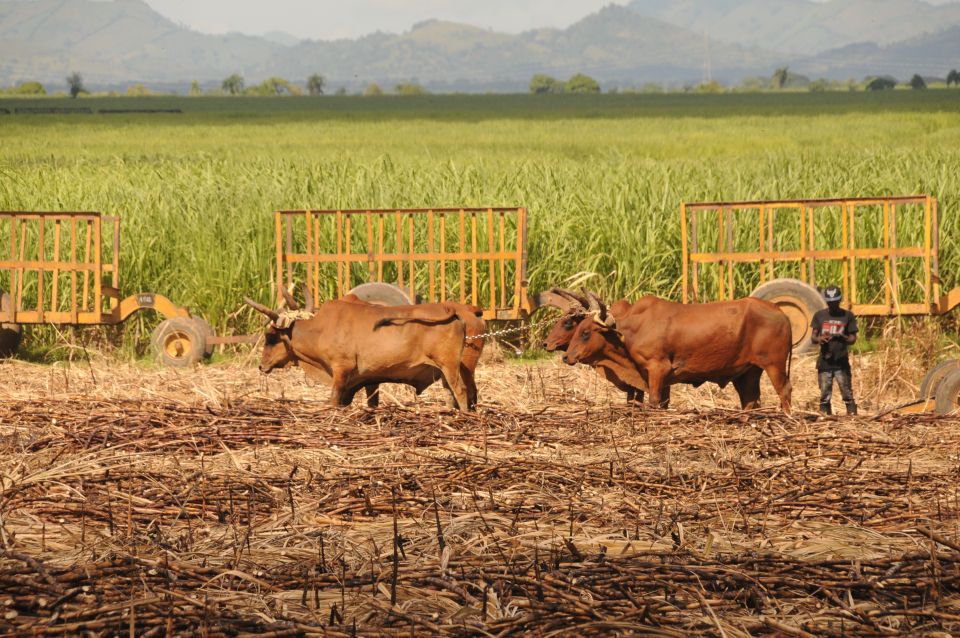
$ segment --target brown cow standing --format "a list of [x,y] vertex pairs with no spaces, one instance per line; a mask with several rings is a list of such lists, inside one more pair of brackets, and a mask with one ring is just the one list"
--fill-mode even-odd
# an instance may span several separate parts
[[569,364],[609,360],[626,367],[632,363],[648,384],[650,404],[661,406],[664,390],[674,383],[690,383],[696,385],[711,381],[723,387],[732,380],[745,410],[759,407],[761,374],[766,371],[779,396],[783,412],[790,413],[791,393],[789,363],[792,352],[792,337],[789,319],[775,304],[755,298],[748,298],[735,301],[685,305],[647,296],[632,304],[626,313],[609,314],[601,304],[597,313],[586,318],[578,325],[563,360]]
[[[477,306],[452,302],[444,303],[456,309],[458,318],[465,324],[465,340],[461,360],[460,373],[466,387],[469,409],[475,410],[478,400],[478,391],[475,379],[475,371],[485,346],[486,321],[482,318],[483,310]],[[443,379],[435,369],[423,370],[424,378],[410,384],[417,389],[417,395],[434,382]],[[377,407],[379,403],[379,383],[365,386],[368,407]],[[314,368],[306,364],[305,373],[310,380],[330,385],[330,381]],[[305,311],[311,315],[315,314],[315,307],[312,295],[305,284],[302,289],[305,301]],[[286,304],[293,311],[299,310],[299,306],[291,294],[286,289],[281,289]],[[356,294],[346,294],[340,301],[362,304],[375,305],[361,299]],[[420,304],[421,308],[434,306],[437,304]],[[426,382],[426,377],[432,377],[432,381]],[[455,407],[451,396],[451,407]],[[294,361],[286,365],[294,365]]]
[[[592,302],[585,296],[559,288],[554,288],[540,296],[545,299],[545,305],[551,305],[565,312],[552,327],[543,344],[544,349],[549,352],[566,351],[576,328],[583,319],[593,311]],[[599,375],[625,393],[628,403],[642,404],[647,387],[646,383],[632,363],[621,365],[612,360],[600,358],[589,363]],[[629,308],[630,303],[622,300],[611,305],[609,313],[617,318]],[[665,399],[669,402],[669,387]]]
[[247,299],[246,303],[270,318],[260,368],[263,373],[299,362],[311,377],[332,386],[330,401],[335,405],[349,405],[359,389],[390,382],[412,384],[418,393],[441,377],[461,410],[468,409],[467,393],[460,372],[465,333],[464,323],[458,317],[458,310],[449,304],[431,304],[416,306],[385,307],[347,301],[333,301],[322,304],[312,318],[295,320],[283,327],[278,326],[279,313]]

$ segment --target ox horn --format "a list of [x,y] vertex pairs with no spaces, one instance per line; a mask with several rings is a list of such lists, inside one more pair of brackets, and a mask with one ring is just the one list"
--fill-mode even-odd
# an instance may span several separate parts
[[251,307],[271,319],[271,321],[275,321],[279,319],[279,314],[275,311],[246,297],[245,296],[244,302]]
[[590,299],[591,305],[591,311],[595,312],[600,321],[606,326],[610,328],[616,328],[616,319],[609,313],[605,304],[595,293],[587,291],[587,294]]
[[302,288],[305,304],[304,309],[308,312],[314,312],[315,308],[314,300],[309,288],[306,283],[302,283]]
[[585,296],[566,289],[555,288],[556,293],[569,299],[579,305],[585,310],[589,308],[590,304],[589,300]]
[[285,288],[281,288],[281,293],[289,309],[295,311],[299,310],[299,306],[290,291]]

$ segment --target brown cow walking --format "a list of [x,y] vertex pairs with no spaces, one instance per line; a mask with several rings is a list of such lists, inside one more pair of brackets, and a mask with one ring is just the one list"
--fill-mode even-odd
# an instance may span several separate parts
[[460,373],[465,339],[465,326],[458,316],[458,309],[449,304],[428,304],[417,306],[386,307],[348,301],[333,301],[322,304],[312,318],[295,320],[288,325],[277,325],[280,314],[248,299],[246,303],[273,320],[266,330],[260,370],[264,373],[299,362],[311,378],[332,386],[330,402],[335,405],[349,405],[358,390],[392,382],[413,385],[418,394],[438,379],[442,379],[460,409],[468,409],[469,403],[465,385]]
[[792,337],[789,319],[772,303],[754,298],[704,304],[678,304],[647,295],[616,317],[600,304],[598,312],[586,318],[578,325],[563,360],[569,364],[609,360],[625,368],[632,363],[648,387],[650,404],[661,407],[665,391],[671,384],[717,382],[722,388],[732,380],[745,410],[759,407],[761,374],[766,372],[779,396],[783,411],[790,413],[791,395],[789,363],[792,352]]

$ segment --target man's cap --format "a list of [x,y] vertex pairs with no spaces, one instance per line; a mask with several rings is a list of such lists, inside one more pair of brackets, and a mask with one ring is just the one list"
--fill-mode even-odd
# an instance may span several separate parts
[[824,298],[826,302],[837,302],[841,301],[842,297],[842,291],[839,287],[835,285],[831,285],[824,289],[823,294]]

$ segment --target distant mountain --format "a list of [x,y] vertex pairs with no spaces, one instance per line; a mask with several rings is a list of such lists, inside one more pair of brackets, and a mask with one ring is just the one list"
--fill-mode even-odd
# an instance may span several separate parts
[[633,0],[627,5],[631,10],[701,34],[706,33],[713,39],[801,55],[811,55],[855,43],[868,42],[885,45],[960,24],[960,3],[933,5],[921,0],[830,0],[820,3],[807,0]]
[[[0,87],[24,80],[39,80],[52,89],[63,87],[66,74],[80,72],[89,88],[120,88],[133,83],[182,91],[195,79],[206,87],[216,86],[227,76],[238,72],[250,85],[276,75],[300,83],[313,73],[323,73],[330,88],[360,89],[372,81],[389,87],[398,82],[417,81],[434,90],[526,90],[530,77],[541,72],[563,79],[582,71],[609,85],[636,85],[646,82],[699,83],[708,72],[715,79],[733,83],[748,75],[769,75],[778,65],[789,64],[793,72],[842,78],[887,73],[900,77],[918,73],[941,76],[960,65],[960,33],[954,29],[893,44],[886,43],[897,34],[912,34],[935,19],[948,28],[955,15],[960,22],[960,4],[934,6],[915,0],[832,0],[822,4],[797,0],[634,0],[629,8],[613,4],[564,29],[538,29],[515,35],[450,22],[424,21],[403,34],[375,33],[359,38],[330,41],[299,41],[286,34],[272,33],[262,37],[234,34],[212,35],[195,32],[162,17],[141,0],[0,0]],[[851,44],[851,38],[865,34],[877,37],[867,44]],[[816,56],[770,52],[798,47]],[[707,25],[711,35],[708,44],[702,32]]]
[[[617,6],[610,6],[564,29],[542,29],[515,35],[500,34],[470,26],[440,21],[425,21],[402,35],[377,33],[355,41],[307,42],[279,54],[271,62],[298,77],[316,68],[328,69],[332,77],[406,79],[453,84],[496,82],[522,89],[534,73],[545,73],[564,78],[578,72],[586,72],[603,81],[698,81],[702,78],[705,56],[703,39],[681,28],[641,16]],[[714,76],[732,78],[754,71],[767,69],[772,55],[762,51],[718,43],[711,51]]]
[[235,72],[243,72],[285,48],[261,38],[236,34],[220,36],[202,34],[179,26],[155,12],[143,0],[117,0],[110,2],[83,0],[36,0],[27,2],[3,0],[0,4],[0,82],[5,84],[22,79],[59,82],[71,71],[80,71],[88,84],[108,84],[123,81],[184,81],[220,78]]
[[868,75],[890,75],[902,81],[908,80],[915,74],[932,77],[945,77],[950,69],[960,69],[960,25],[935,34],[916,37],[905,41],[882,47],[872,43],[861,43],[827,51],[815,57],[798,62],[791,67],[795,71],[814,77],[848,77],[861,78]]
[[271,31],[261,35],[262,38],[270,42],[284,46],[293,46],[301,42],[301,39],[288,33],[281,31]]
[[[223,36],[201,34],[178,25],[157,14],[143,0],[44,0],[22,1],[0,0],[0,85],[27,79],[58,83],[71,71],[79,71],[90,86],[131,82],[162,83],[197,81],[211,83],[238,72],[250,83],[275,75],[297,81],[319,71],[329,82],[359,88],[371,81],[386,83],[414,80],[430,86],[463,90],[525,90],[530,77],[539,72],[565,78],[577,72],[588,72],[601,81],[699,81],[703,75],[705,52],[703,38],[684,29],[613,5],[589,16],[566,29],[543,29],[512,35],[449,22],[425,21],[403,34],[375,33],[355,40],[303,41],[289,46],[258,37],[231,34]],[[766,72],[778,57],[753,48],[717,43],[710,48],[713,77],[732,80],[749,73]]]

